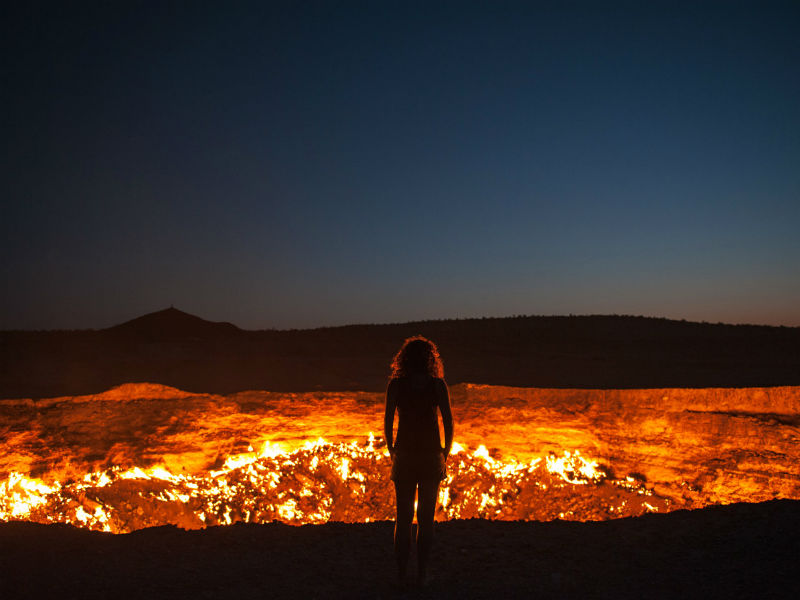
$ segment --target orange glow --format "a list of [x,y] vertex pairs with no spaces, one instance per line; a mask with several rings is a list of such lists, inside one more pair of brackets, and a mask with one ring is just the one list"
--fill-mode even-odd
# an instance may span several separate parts
[[[286,394],[252,391],[225,396],[191,393],[152,384],[127,384],[97,395],[36,400],[0,400],[0,421],[6,426],[4,443],[0,448],[0,519],[66,523],[98,530],[122,532],[166,524],[189,528],[245,522],[323,523],[329,521],[368,522],[394,519],[394,491],[389,479],[390,463],[383,440],[367,433],[383,419],[383,395],[363,392]],[[448,476],[441,486],[436,517],[440,520],[474,517],[505,520],[600,520],[723,503],[800,497],[800,474],[795,423],[800,410],[800,388],[705,390],[549,390],[461,384],[451,387],[457,439],[448,462]]]
[[[92,529],[122,533],[148,526],[170,523],[189,528],[245,522],[269,522],[276,520],[291,524],[322,523],[329,521],[362,522],[393,519],[393,501],[388,474],[390,463],[384,444],[371,434],[365,442],[330,443],[322,439],[307,442],[301,449],[285,450],[277,444],[265,443],[260,450],[228,457],[222,468],[199,475],[174,474],[161,466],[87,473],[81,481],[48,483],[13,472],[0,486],[0,519],[23,519],[45,523],[60,522]],[[495,460],[483,445],[471,452],[458,443],[454,445],[448,477],[440,489],[439,519],[469,518],[508,519],[596,519],[634,515],[667,508],[667,503],[642,486],[626,480],[609,482],[595,461],[585,459],[578,452],[550,455],[525,462]],[[608,500],[590,514],[564,509],[563,497],[573,495],[578,487],[599,488],[610,482]]]

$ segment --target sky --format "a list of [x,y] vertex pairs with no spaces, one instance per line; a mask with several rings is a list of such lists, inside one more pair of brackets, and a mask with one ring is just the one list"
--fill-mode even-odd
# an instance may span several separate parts
[[800,325],[800,2],[323,2],[135,2],[23,3],[3,18],[0,259],[0,329],[104,328],[171,305],[204,318],[256,329],[519,315],[628,314],[713,322]]

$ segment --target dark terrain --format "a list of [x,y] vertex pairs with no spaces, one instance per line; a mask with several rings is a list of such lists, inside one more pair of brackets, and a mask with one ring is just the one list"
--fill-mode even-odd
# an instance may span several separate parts
[[336,523],[295,527],[279,524],[251,524],[186,531],[172,527],[151,528],[124,535],[96,533],[67,526],[12,522],[0,524],[0,590],[3,598],[194,598],[325,598],[449,598],[464,600],[483,598],[607,599],[765,599],[798,597],[797,557],[800,552],[800,501],[780,500],[756,504],[738,504],[601,522],[531,522],[453,521],[438,524],[432,579],[427,589],[398,590],[394,583],[391,522],[351,525]]
[[383,391],[390,361],[405,337],[417,334],[428,336],[440,346],[449,383],[469,382],[524,387],[574,388],[762,387],[800,384],[800,328],[714,324],[628,316],[522,317],[433,321],[380,325],[357,325],[306,330],[244,331],[229,323],[212,323],[170,307],[105,330],[0,332],[0,398],[36,398],[96,393],[126,382],[155,382],[195,392],[224,393],[253,389],[280,391],[348,390]]

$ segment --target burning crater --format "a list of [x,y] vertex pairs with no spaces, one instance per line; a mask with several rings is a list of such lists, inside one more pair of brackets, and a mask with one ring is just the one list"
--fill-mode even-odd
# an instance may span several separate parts
[[[329,521],[366,522],[393,518],[393,497],[386,446],[370,433],[382,426],[383,396],[370,393],[294,393],[246,392],[224,396],[190,393],[155,384],[127,384],[98,395],[34,400],[0,400],[0,415],[4,444],[0,457],[0,518],[65,523],[118,533],[169,523],[188,528],[241,522],[321,523]],[[461,384],[451,387],[457,441],[440,494],[439,520],[476,517],[507,520],[598,520],[721,503],[800,497],[800,388],[601,390],[553,390]]]

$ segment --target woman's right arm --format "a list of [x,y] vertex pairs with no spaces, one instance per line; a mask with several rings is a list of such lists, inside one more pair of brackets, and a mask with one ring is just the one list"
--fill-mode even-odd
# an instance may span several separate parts
[[396,379],[392,379],[388,385],[386,393],[386,401],[384,419],[384,437],[390,455],[394,456],[394,449],[393,430],[394,416],[397,405],[397,396],[398,392]]
[[439,379],[437,385],[437,396],[439,408],[441,413],[445,437],[445,447],[443,451],[446,460],[449,455],[452,447],[454,432],[453,418],[451,409],[449,393],[447,385],[443,379]]

